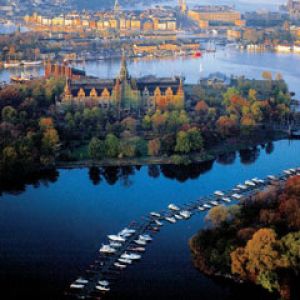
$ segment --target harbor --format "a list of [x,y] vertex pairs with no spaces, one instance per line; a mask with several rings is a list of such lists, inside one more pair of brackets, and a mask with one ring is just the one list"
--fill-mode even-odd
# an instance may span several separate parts
[[79,299],[102,299],[110,290],[113,283],[117,281],[120,272],[141,259],[142,254],[146,249],[147,244],[151,242],[157,232],[159,232],[161,227],[167,223],[174,224],[181,220],[186,220],[194,215],[205,212],[215,206],[246,201],[257,193],[272,185],[283,187],[286,180],[291,176],[300,175],[300,167],[283,170],[282,173],[275,175],[268,175],[265,179],[253,178],[237,185],[231,189],[226,191],[216,191],[212,194],[182,205],[177,205],[172,203],[168,205],[168,209],[157,212],[151,212],[142,218],[140,222],[133,222],[123,229],[117,235],[107,235],[109,244],[103,245],[100,249],[100,253],[94,263],[90,265],[83,275],[74,280],[65,293],[66,296]]

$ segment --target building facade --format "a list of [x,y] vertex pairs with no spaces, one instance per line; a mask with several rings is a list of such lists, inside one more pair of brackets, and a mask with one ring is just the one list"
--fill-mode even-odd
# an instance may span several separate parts
[[158,78],[154,76],[148,76],[140,78],[132,78],[128,72],[125,56],[123,54],[120,72],[118,78],[105,80],[87,77],[79,79],[67,79],[63,95],[62,94],[61,104],[68,104],[90,106],[98,106],[106,109],[110,107],[114,107],[124,111],[140,109],[144,111],[153,110],[157,107],[163,108],[166,107],[172,107],[180,109],[184,107],[185,97],[183,83],[183,79],[179,77],[167,78]]

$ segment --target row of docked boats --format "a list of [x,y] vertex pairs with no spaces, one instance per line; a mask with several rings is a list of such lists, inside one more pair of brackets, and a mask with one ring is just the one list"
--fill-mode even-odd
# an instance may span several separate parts
[[[272,182],[278,180],[285,180],[291,176],[300,175],[300,168],[288,169],[283,171],[284,175],[277,176],[269,175],[265,181],[256,177],[246,181],[242,184],[238,184],[231,192],[216,191],[213,193],[215,198],[211,197],[206,201],[200,203],[199,199],[192,207],[183,210],[174,204],[168,204],[169,213],[165,214],[156,212],[149,213],[151,218],[149,224],[154,224],[158,227],[163,226],[163,220],[167,221],[171,223],[176,223],[177,221],[190,218],[195,210],[204,211],[221,204],[221,202],[229,203],[234,200],[240,200],[251,191],[256,190],[255,188]],[[141,259],[141,253],[145,252],[145,247],[148,242],[152,241],[152,238],[149,234],[137,232],[137,230],[129,228],[125,228],[115,235],[108,235],[109,244],[102,246],[99,251],[107,255],[113,254],[112,265],[119,270],[125,269],[134,262]],[[110,291],[110,283],[106,279],[102,279],[106,277],[105,272],[101,275],[101,280],[93,278],[92,284],[94,285],[94,289],[103,293]],[[73,290],[82,290],[90,283],[87,279],[80,277],[73,282],[69,287]],[[150,228],[148,227],[144,232]]]

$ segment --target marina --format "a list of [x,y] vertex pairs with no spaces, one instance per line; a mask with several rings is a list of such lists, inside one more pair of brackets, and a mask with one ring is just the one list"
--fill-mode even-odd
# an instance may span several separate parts
[[[98,297],[104,295],[110,291],[110,282],[105,279],[108,278],[113,282],[118,279],[119,271],[141,259],[142,255],[134,253],[138,251],[131,247],[134,243],[145,246],[153,239],[150,235],[154,235],[160,230],[154,226],[158,223],[162,226],[164,221],[171,223],[176,223],[176,220],[189,219],[193,215],[209,209],[213,206],[217,206],[222,204],[231,202],[231,198],[238,201],[246,201],[263,189],[274,184],[283,188],[285,182],[290,176],[300,175],[300,167],[288,169],[277,175],[270,175],[265,179],[260,179],[256,177],[251,180],[247,180],[249,186],[239,185],[228,191],[216,191],[211,195],[196,200],[196,201],[185,204],[180,207],[173,204],[168,205],[168,210],[163,210],[159,212],[152,212],[148,215],[142,218],[142,222],[133,222],[123,229],[116,235],[108,235],[108,240],[115,240],[116,236],[121,243],[121,247],[112,247],[103,245],[113,250],[112,252],[101,253],[95,262],[86,270],[85,274],[74,281],[66,292],[66,296],[74,297],[78,299],[102,299]],[[234,192],[239,189],[239,192]],[[181,219],[177,216],[183,217]]]

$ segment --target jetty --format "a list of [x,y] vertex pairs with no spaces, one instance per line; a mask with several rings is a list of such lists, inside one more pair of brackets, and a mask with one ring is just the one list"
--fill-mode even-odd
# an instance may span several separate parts
[[[264,179],[255,178],[247,180],[243,184],[239,184],[230,190],[224,191],[216,191],[212,194],[183,205],[171,204],[164,210],[157,212],[152,212],[148,215],[141,218],[141,221],[131,223],[126,227],[125,232],[131,231],[118,246],[114,248],[112,253],[99,253],[94,262],[85,270],[84,274],[82,274],[69,285],[65,292],[65,296],[72,299],[103,299],[109,292],[113,284],[118,278],[120,274],[126,270],[132,264],[138,263],[138,260],[124,259],[124,262],[120,262],[121,257],[126,253],[135,255],[139,249],[140,256],[145,249],[153,236],[159,232],[162,226],[167,223],[171,224],[188,219],[194,215],[204,213],[212,207],[224,204],[236,203],[240,201],[246,201],[259,192],[269,186],[278,185],[283,188],[286,180],[291,176],[300,175],[300,167],[292,169],[288,169],[277,175],[270,175]],[[148,240],[144,240],[144,245],[141,247],[137,245],[136,241],[141,239],[143,235],[151,238]]]

